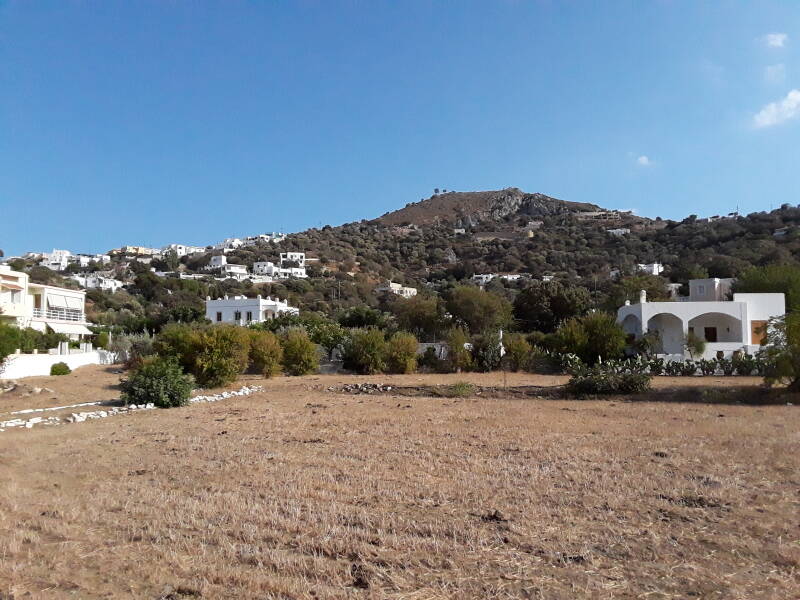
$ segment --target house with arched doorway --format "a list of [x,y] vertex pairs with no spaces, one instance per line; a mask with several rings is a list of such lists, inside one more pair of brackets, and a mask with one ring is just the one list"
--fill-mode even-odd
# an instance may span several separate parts
[[687,356],[686,341],[690,334],[706,342],[703,358],[729,357],[736,353],[755,354],[766,341],[766,332],[769,319],[782,316],[785,312],[785,299],[783,293],[739,293],[729,294],[732,280],[726,279],[691,280],[689,286],[691,295],[672,301],[647,302],[646,292],[641,291],[639,304],[627,303],[618,310],[617,321],[632,339],[638,339],[650,332],[656,333],[656,353],[676,359],[682,359]]

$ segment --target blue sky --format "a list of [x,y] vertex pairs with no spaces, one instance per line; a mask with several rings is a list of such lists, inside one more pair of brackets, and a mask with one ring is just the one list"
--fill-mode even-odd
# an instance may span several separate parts
[[212,2],[20,1],[0,2],[0,246],[8,255],[54,247],[99,252],[124,244],[211,243],[224,238],[277,230],[291,231],[373,217],[430,195],[434,187],[467,191],[517,186],[527,191],[670,218],[768,209],[800,198],[800,2],[663,1],[378,1]]

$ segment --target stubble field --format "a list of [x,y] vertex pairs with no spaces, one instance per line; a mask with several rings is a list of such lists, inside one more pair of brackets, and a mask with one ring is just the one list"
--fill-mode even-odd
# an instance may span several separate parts
[[[241,381],[265,384],[265,390],[251,396],[169,410],[148,411],[85,423],[0,433],[0,598],[649,598],[792,598],[800,596],[800,420],[797,407],[597,401],[342,394],[327,389],[345,382],[368,381],[405,385],[456,381],[464,376],[404,376],[365,378],[324,376]],[[49,378],[53,406],[78,399],[114,397],[117,376],[107,369],[87,368],[56,382]],[[14,397],[0,398],[0,411],[47,404],[43,397]],[[561,379],[514,374],[508,385],[557,385]],[[499,375],[469,375],[476,384],[499,385]]]

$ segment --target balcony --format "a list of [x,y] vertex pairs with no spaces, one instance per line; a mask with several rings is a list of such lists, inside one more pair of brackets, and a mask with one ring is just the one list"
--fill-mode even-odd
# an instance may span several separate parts
[[79,322],[83,323],[86,322],[84,311],[78,309],[58,308],[43,309],[33,308],[33,318],[48,321],[56,321]]

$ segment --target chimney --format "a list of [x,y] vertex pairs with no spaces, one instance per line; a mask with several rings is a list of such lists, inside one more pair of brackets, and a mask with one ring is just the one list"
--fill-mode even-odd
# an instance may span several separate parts
[[647,302],[647,295],[646,290],[641,290],[640,293],[640,304],[643,304]]

